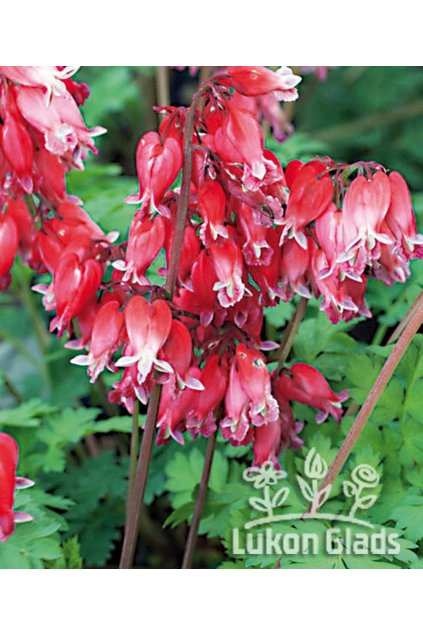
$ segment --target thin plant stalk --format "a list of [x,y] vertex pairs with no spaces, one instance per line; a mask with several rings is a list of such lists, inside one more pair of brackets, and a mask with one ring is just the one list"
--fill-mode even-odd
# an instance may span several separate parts
[[129,510],[129,503],[134,486],[136,476],[138,456],[139,440],[139,401],[136,399],[134,406],[132,417],[132,426],[130,446],[130,462],[129,466],[128,489],[128,508],[127,513]]
[[156,383],[151,391],[146,420],[137,467],[136,475],[132,492],[129,499],[127,518],[124,539],[119,567],[122,569],[128,569],[132,567],[138,535],[140,517],[144,498],[152,451],[157,417],[159,407],[161,392],[161,385]]
[[276,373],[279,374],[283,367],[291,351],[297,331],[306,311],[308,300],[302,296],[297,305],[293,316],[285,330],[280,346],[277,357],[278,365]]
[[358,440],[367,422],[385,389],[394,372],[409,346],[414,336],[418,331],[423,322],[423,294],[422,292],[410,310],[410,315],[402,332],[399,338],[370,391],[343,443],[336,456],[322,484],[316,499],[319,499],[319,495],[323,489],[334,482]]
[[194,128],[196,110],[200,102],[207,84],[203,84],[194,96],[190,107],[187,113],[184,128],[184,145],[181,189],[179,197],[174,230],[172,238],[169,267],[166,280],[165,289],[171,301],[174,295],[184,234],[186,223],[189,203],[193,156],[192,139]]
[[185,548],[181,569],[190,569],[192,565],[192,561],[198,537],[198,529],[207,492],[209,479],[211,471],[216,445],[216,437],[217,433],[214,433],[208,440],[206,449],[205,458],[198,494]]
[[414,314],[417,309],[418,309],[417,302],[414,302],[407,312],[403,319],[399,323],[390,336],[387,341],[386,345],[390,345],[396,341],[403,331],[411,318]]

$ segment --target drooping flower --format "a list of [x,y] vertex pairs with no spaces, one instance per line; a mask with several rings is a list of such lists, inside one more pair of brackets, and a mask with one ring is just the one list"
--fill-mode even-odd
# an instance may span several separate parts
[[234,67],[226,67],[225,72],[229,77],[220,80],[221,82],[231,86],[243,95],[252,96],[256,96],[265,95],[271,92],[275,93],[280,100],[287,101],[295,101],[298,97],[298,93],[295,87],[301,82],[301,77],[294,75],[291,69],[287,67],[282,67],[275,72],[263,66],[236,66]]
[[25,478],[20,478],[16,477],[16,472],[19,456],[18,446],[14,438],[4,432],[0,432],[0,542],[4,541],[12,535],[16,522],[23,522],[32,520],[31,516],[24,512],[19,512],[13,511],[15,489],[31,487],[34,483]]
[[160,352],[160,358],[169,363],[173,369],[176,383],[180,391],[186,387],[196,390],[202,390],[204,387],[199,380],[192,376],[189,372],[192,362],[192,355],[193,355],[191,335],[186,326],[178,320],[173,319],[169,335]]
[[281,441],[282,425],[280,419],[277,419],[276,421],[257,427],[254,431],[253,449],[254,455],[254,466],[260,466],[269,461],[276,467],[279,467],[278,457]]
[[270,375],[263,356],[260,352],[252,348],[248,348],[243,344],[238,344],[236,350],[235,361],[239,375],[240,382],[250,401],[249,408],[249,414],[253,425],[258,426],[276,421],[278,417],[279,411],[278,405],[271,393],[271,384]]
[[242,279],[243,271],[243,261],[241,251],[233,240],[229,239],[213,243],[210,247],[210,251],[216,275],[218,280],[213,286],[213,290],[218,291],[218,299],[222,307],[229,307],[241,300],[245,292],[245,286]]
[[266,173],[266,168],[263,153],[263,133],[255,117],[249,111],[233,108],[228,103],[228,113],[223,124],[216,132],[214,136],[214,145],[217,152],[225,163],[240,163],[245,165],[244,178],[248,178],[250,173],[256,179],[262,180]]
[[131,366],[135,364],[142,383],[154,367],[160,371],[173,372],[172,367],[166,362],[158,358],[158,353],[165,343],[170,333],[172,317],[168,304],[163,300],[156,300],[150,305],[143,296],[134,296],[128,303],[124,311],[125,325],[133,352],[120,358],[115,365],[121,367]]
[[140,187],[139,194],[128,198],[127,202],[136,204],[141,203],[143,207],[151,204],[153,210],[161,211],[160,205],[163,195],[174,181],[182,165],[182,154],[179,143],[172,137],[162,140],[157,132],[147,132],[140,140],[137,147],[136,160],[139,183]]
[[390,182],[388,176],[382,171],[377,171],[370,180],[363,176],[356,177],[352,182],[345,196],[343,203],[343,220],[344,230],[349,239],[349,243],[339,261],[349,260],[355,258],[357,250],[361,250],[366,254],[367,258],[372,257],[372,252],[378,243],[391,244],[391,239],[387,235],[382,233],[381,228],[389,208],[391,196]]
[[226,205],[226,196],[221,186],[217,181],[206,178],[198,191],[198,208],[203,218],[204,224],[202,230],[203,241],[207,244],[208,240],[208,234],[210,234],[212,240],[216,240],[219,235],[225,238],[228,238],[228,232],[224,225]]
[[89,354],[75,357],[70,361],[75,365],[88,365],[88,372],[91,377],[91,382],[95,382],[98,376],[108,364],[113,354],[120,346],[122,342],[121,338],[124,321],[118,301],[107,301],[98,311],[94,320],[90,339]]
[[288,371],[283,371],[276,379],[274,383],[275,387],[275,393],[280,394],[280,398],[294,401],[308,405],[319,410],[316,419],[317,423],[323,423],[330,413],[338,423],[342,416],[342,409],[341,405],[348,397],[348,391],[343,391],[337,394],[331,389],[327,381],[321,373],[314,367],[304,363],[297,363],[292,365]]
[[61,67],[55,66],[0,66],[0,72],[11,81],[22,86],[40,87],[45,89],[46,101],[48,106],[51,94],[62,95],[67,92],[66,81],[75,73],[78,68],[77,66],[65,66]]
[[16,224],[10,214],[0,214],[0,289],[3,290],[9,286],[11,279],[9,272],[13,264],[18,248],[18,242],[19,238]]
[[19,180],[22,187],[27,194],[31,194],[33,189],[32,174],[33,152],[33,147],[31,139],[24,125],[8,112],[1,130],[1,141],[5,157],[9,163]]
[[51,332],[57,328],[59,337],[69,328],[71,320],[77,315],[86,304],[90,302],[95,295],[101,282],[102,274],[102,268],[98,261],[94,259],[89,259],[82,261],[77,253],[71,251],[61,257],[54,274],[54,279],[53,284],[55,305],[57,313],[57,317],[52,320],[50,327]]
[[[284,229],[281,238],[281,243],[287,238],[294,238],[303,249],[307,249],[307,240],[303,229],[325,212],[332,203],[334,188],[332,181],[328,175],[321,175],[326,166],[316,161],[303,165],[298,161],[290,163],[286,171],[286,176],[290,193],[283,225]],[[296,163],[294,169],[292,163]]]
[[194,439],[200,434],[207,437],[216,431],[217,427],[216,422],[216,411],[223,399],[225,395],[227,383],[227,369],[225,363],[225,359],[221,359],[216,354],[209,357],[201,370],[201,374],[197,377],[205,388],[203,390],[192,392],[192,406],[186,421],[186,427]]
[[248,409],[250,400],[242,385],[235,361],[233,362],[230,369],[229,380],[225,398],[225,410],[226,416],[221,420],[220,427],[223,438],[230,440],[231,444],[236,445],[245,444],[251,441],[252,434]]
[[165,230],[164,221],[162,217],[158,215],[152,219],[146,218],[141,222],[135,218],[131,225],[128,238],[128,244],[126,252],[126,260],[118,260],[113,263],[114,268],[125,273],[122,278],[123,283],[129,281],[143,285],[149,285],[150,283],[146,277],[146,272],[148,268],[155,259],[159,253],[164,244],[165,238]]
[[200,322],[202,326],[208,326],[213,319],[215,312],[217,301],[216,293],[214,289],[217,279],[215,268],[211,259],[203,249],[200,254],[192,266],[191,277],[186,284],[186,288],[181,289],[178,297],[175,298],[175,303],[182,309],[193,313],[200,316]]
[[402,257],[406,259],[410,257],[423,257],[423,236],[417,233],[415,216],[413,211],[410,193],[406,182],[399,172],[394,171],[389,174],[389,178],[391,189],[391,201],[385,219],[386,224],[392,233]]

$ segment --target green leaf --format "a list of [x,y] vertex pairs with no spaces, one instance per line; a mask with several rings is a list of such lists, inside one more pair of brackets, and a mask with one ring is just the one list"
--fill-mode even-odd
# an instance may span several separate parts
[[417,541],[423,538],[423,495],[408,495],[399,506],[393,509],[389,517],[393,519],[398,527],[404,529],[405,536],[412,541]]

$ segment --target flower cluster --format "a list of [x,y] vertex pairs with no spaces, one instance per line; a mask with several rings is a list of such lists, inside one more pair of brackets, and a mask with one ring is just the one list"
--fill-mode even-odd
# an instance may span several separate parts
[[[71,70],[59,67],[23,69],[15,67],[1,69],[2,147],[0,154],[0,193],[3,212],[0,218],[1,276],[5,283],[17,249],[36,271],[48,271],[53,276],[50,286],[41,288],[46,309],[56,311],[50,329],[69,334],[68,348],[87,350],[72,361],[86,367],[93,382],[106,367],[115,374],[121,371],[108,398],[132,412],[136,401],[146,404],[154,385],[161,384],[157,442],[184,441],[184,434],[210,436],[219,427],[224,438],[234,445],[253,443],[255,464],[276,460],[281,449],[300,446],[301,423],[295,421],[291,401],[307,404],[318,410],[318,424],[330,414],[339,422],[346,393],[335,394],[317,369],[302,363],[270,372],[268,351],[278,348],[277,342],[262,341],[264,308],[296,297],[323,297],[321,307],[333,322],[371,315],[365,303],[366,280],[373,275],[388,284],[407,279],[410,259],[423,256],[423,238],[417,234],[408,188],[402,176],[374,163],[338,164],[327,158],[307,162],[293,161],[283,168],[275,154],[265,148],[258,104],[295,100],[300,79],[286,66],[275,72],[263,67],[229,67],[219,70],[201,85],[190,108],[162,107],[159,131],[146,133],[139,141],[136,154],[139,190],[126,201],[137,206],[130,225],[127,241],[115,244],[117,235],[106,235],[65,192],[64,175],[67,169],[79,167],[96,131],[87,130],[77,107],[87,92],[69,79]],[[164,253],[166,265],[158,271],[166,279],[163,287],[150,282],[149,270]],[[182,169],[181,188],[174,184]],[[176,284],[171,283],[171,270],[176,270]]]

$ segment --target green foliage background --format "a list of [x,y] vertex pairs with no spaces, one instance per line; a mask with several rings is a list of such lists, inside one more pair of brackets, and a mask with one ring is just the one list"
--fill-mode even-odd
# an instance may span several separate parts
[[[18,262],[15,266],[11,290],[0,295],[0,429],[16,436],[22,454],[18,472],[36,481],[36,487],[17,493],[16,507],[32,514],[35,521],[18,526],[11,540],[0,544],[0,568],[53,568],[116,567],[125,515],[130,419],[125,412],[107,403],[106,395],[113,378],[106,374],[95,386],[89,383],[83,369],[68,364],[73,354],[48,333],[48,319],[37,296],[31,292],[31,274]],[[285,164],[291,158],[307,159],[318,153],[349,161],[363,159],[380,161],[389,168],[401,170],[411,186],[421,231],[423,227],[423,70],[419,68],[350,68],[332,68],[326,81],[318,81],[314,75],[305,76],[293,114],[297,132],[281,146],[269,138],[267,142]],[[395,558],[364,556],[283,556],[281,567],[336,568],[423,567],[423,335],[417,335],[374,413],[345,469],[345,478],[360,461],[371,464],[381,476],[379,501],[364,515],[366,520],[402,534],[401,553]],[[99,140],[100,156],[89,159],[86,170],[68,175],[69,189],[84,201],[87,210],[104,229],[126,233],[133,210],[122,201],[136,190],[134,152],[139,136],[158,122],[151,107],[155,102],[155,69],[151,67],[90,67],[79,70],[78,79],[89,84],[92,95],[83,109],[88,125],[104,125],[109,133]],[[311,302],[295,342],[290,361],[308,361],[324,372],[336,391],[347,387],[354,403],[362,404],[390,348],[381,345],[423,288],[423,262],[414,262],[409,282],[388,288],[373,280],[367,298],[375,316],[370,320],[332,326],[315,302]],[[178,567],[201,473],[205,443],[201,441],[155,449],[141,529],[143,538],[137,553],[136,565],[143,567]],[[242,480],[241,473],[252,460],[248,449],[233,449],[219,439],[195,562],[197,567],[273,567],[277,558],[259,556],[231,557],[229,531],[255,516],[248,503],[252,488]],[[306,451],[314,446],[329,463],[353,421],[347,416],[339,428],[333,419],[318,428],[311,408],[297,405],[297,418],[306,421],[303,450],[285,453],[281,463],[290,476],[293,508],[300,505],[294,474],[302,472]],[[288,305],[266,310],[268,336],[278,338],[294,307]],[[172,100],[183,104],[196,82],[188,74],[171,70]],[[338,484],[326,505],[336,513],[348,512],[348,505]],[[306,528],[322,532],[326,525],[315,521]],[[304,522],[279,529],[305,531]]]

